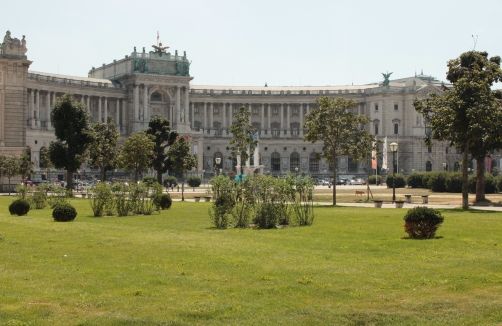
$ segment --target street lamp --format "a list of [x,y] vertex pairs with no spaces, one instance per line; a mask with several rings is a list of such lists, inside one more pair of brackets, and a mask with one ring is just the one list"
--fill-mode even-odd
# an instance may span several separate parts
[[217,176],[218,174],[218,167],[221,162],[221,158],[220,157],[216,157],[218,158],[215,158],[216,166],[215,165],[214,170],[216,174]]
[[395,142],[394,142],[390,144],[391,153],[392,151],[393,155],[393,201],[394,203],[396,199],[395,192],[395,155],[398,149],[398,144]]
[[443,163],[442,163],[444,171],[446,171],[447,163],[445,162]]
[[[195,171],[195,167],[193,167],[192,170],[192,179],[193,179]],[[193,187],[193,193],[195,191],[195,187]],[[191,181],[194,182],[194,180]]]
[[299,169],[298,167],[295,167],[296,177],[298,177],[298,173]]
[[203,187],[205,187],[205,170],[202,170],[202,175],[203,183]]

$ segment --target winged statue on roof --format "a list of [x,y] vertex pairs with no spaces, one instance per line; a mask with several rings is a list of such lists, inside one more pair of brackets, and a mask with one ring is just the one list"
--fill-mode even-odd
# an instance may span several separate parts
[[151,46],[157,51],[151,51],[155,53],[156,53],[160,56],[162,56],[163,53],[165,53],[165,49],[166,50],[170,47],[168,46],[163,47],[161,42],[160,42],[158,46],[154,45]]

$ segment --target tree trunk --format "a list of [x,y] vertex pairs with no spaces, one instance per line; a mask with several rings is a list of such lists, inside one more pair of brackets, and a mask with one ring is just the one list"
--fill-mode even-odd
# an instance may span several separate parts
[[182,171],[182,201],[184,201],[184,174]]
[[139,171],[135,170],[135,183],[139,182],[138,181],[138,172]]
[[476,161],[477,165],[476,170],[476,197],[475,202],[484,201],[486,200],[485,196],[484,177],[484,165],[485,159],[483,158],[481,159],[477,159]]
[[104,183],[106,180],[106,169],[102,169],[101,172],[101,179]]
[[469,145],[467,141],[466,141],[462,163],[462,207],[463,209],[467,209],[469,208],[468,197],[468,163]]
[[333,153],[333,185],[332,183],[333,189],[333,198],[332,203],[334,207],[336,204],[336,191],[337,173],[336,154],[337,153]]
[[73,171],[69,170],[67,170],[67,187],[66,187],[68,190],[72,190],[73,186]]
[[160,169],[155,171],[158,173],[157,174],[157,182],[162,185],[162,180],[163,182],[162,177],[162,173],[160,173]]

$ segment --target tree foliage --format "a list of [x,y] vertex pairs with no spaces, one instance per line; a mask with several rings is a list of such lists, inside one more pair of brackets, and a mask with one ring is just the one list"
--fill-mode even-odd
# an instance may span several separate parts
[[183,137],[179,137],[170,147],[168,152],[171,168],[173,171],[178,172],[182,174],[182,200],[184,200],[184,179],[183,175],[197,165],[197,154],[190,154],[190,145],[187,139]]
[[152,117],[149,122],[149,126],[145,133],[153,136],[155,145],[154,150],[154,155],[150,165],[157,173],[157,180],[159,184],[162,184],[162,174],[166,173],[170,166],[170,160],[168,160],[167,148],[172,145],[178,137],[178,131],[171,131],[170,122],[167,118],[157,117]]
[[[322,152],[318,155],[325,158],[327,162],[334,165],[333,174],[333,180],[336,180],[337,163],[336,158],[341,155],[347,155],[352,156],[354,160],[360,161],[366,157],[371,149],[370,145],[374,140],[374,136],[369,133],[364,129],[364,125],[370,123],[370,117],[365,115],[353,114],[351,109],[357,106],[357,102],[340,98],[335,99],[328,97],[317,98],[318,108],[314,108],[306,115],[303,127],[308,129],[303,140],[315,143],[319,140],[323,142]],[[333,205],[336,205],[336,182],[333,185]]]
[[84,105],[74,100],[71,94],[67,93],[54,103],[54,107],[51,113],[51,121],[57,141],[50,144],[49,149],[50,160],[56,168],[67,170],[67,189],[72,189],[73,181],[72,175],[85,161],[87,154],[87,150],[92,140],[92,136],[89,130],[89,116]]
[[88,162],[90,166],[94,166],[100,168],[101,178],[102,182],[106,180],[106,171],[113,169],[115,167],[118,154],[117,142],[119,137],[119,133],[117,130],[112,117],[107,117],[107,123],[98,122],[92,125],[91,128],[92,142],[89,147],[89,152],[90,154]]
[[448,62],[447,79],[454,84],[452,91],[446,91],[444,95],[432,94],[427,98],[422,100],[417,99],[413,102],[416,110],[424,116],[431,131],[425,138],[426,143],[431,146],[433,140],[446,141],[450,142],[450,146],[455,146],[464,154],[462,168],[463,177],[462,192],[462,205],[463,209],[468,209],[468,157],[470,153],[478,162],[478,167],[477,173],[478,183],[476,200],[484,200],[483,175],[484,158],[493,150],[502,148],[502,135],[498,129],[502,123],[502,113],[497,93],[491,90],[493,83],[501,80],[502,74],[500,67],[500,57],[496,56],[489,58],[486,52],[469,51],[462,54],[457,58]]
[[241,167],[241,171],[237,171],[242,175],[243,167],[244,163],[248,160],[249,156],[248,151],[250,148],[258,145],[258,140],[255,140],[252,136],[256,133],[253,127],[250,123],[250,116],[251,114],[244,106],[240,107],[238,112],[235,116],[236,122],[231,125],[230,131],[233,135],[229,142],[230,146],[231,155],[230,159],[236,158],[240,156]]
[[119,150],[119,154],[117,159],[118,167],[127,170],[131,170],[135,172],[135,182],[138,182],[138,173],[143,172],[147,172],[154,150],[154,146],[153,137],[148,135],[144,131],[140,131],[129,136]]

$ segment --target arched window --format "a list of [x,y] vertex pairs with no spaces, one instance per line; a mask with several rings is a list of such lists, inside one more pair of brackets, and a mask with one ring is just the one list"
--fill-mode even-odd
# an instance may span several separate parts
[[151,94],[151,101],[162,101],[163,99],[161,94],[157,92],[155,92]]
[[432,163],[429,161],[427,161],[426,164],[426,171],[432,171]]
[[280,154],[276,152],[273,152],[271,156],[271,170],[274,171],[280,171]]
[[297,152],[293,152],[290,156],[290,171],[295,172],[296,172],[295,168],[298,168],[299,171],[300,167],[300,156]]
[[319,170],[319,162],[316,156],[316,153],[314,152],[312,152],[309,157],[309,171],[312,172],[318,172]]

